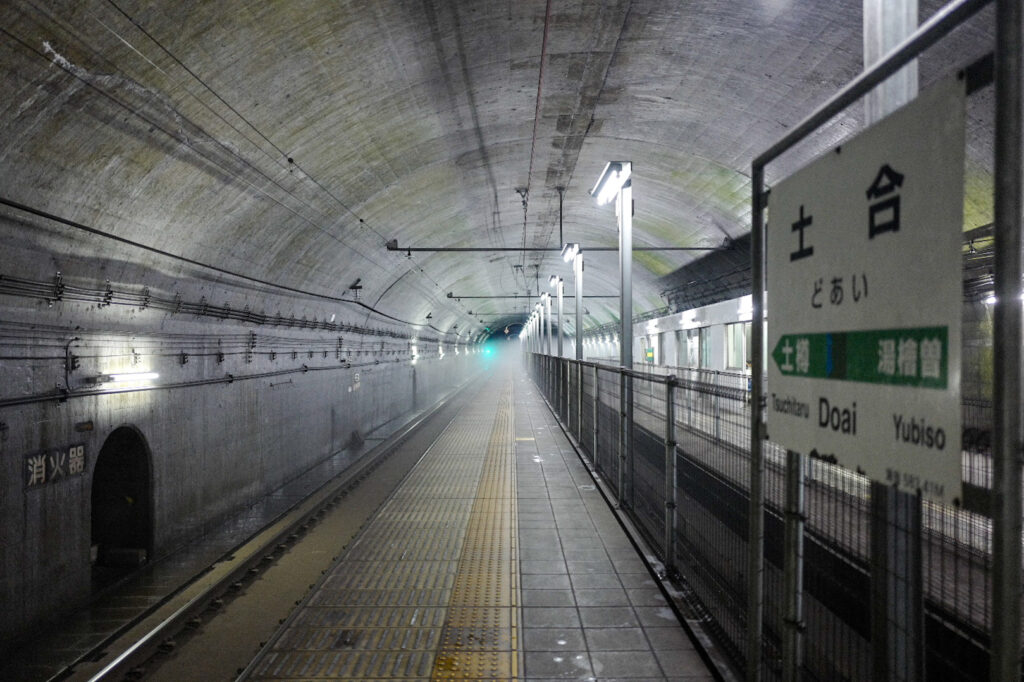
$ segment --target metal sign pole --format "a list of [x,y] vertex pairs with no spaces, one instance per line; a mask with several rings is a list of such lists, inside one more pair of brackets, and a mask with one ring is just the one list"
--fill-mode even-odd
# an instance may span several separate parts
[[[624,184],[619,192],[616,206],[619,220],[619,233],[621,288],[620,315],[621,328],[620,337],[620,352],[621,364],[624,370],[631,371],[633,362],[632,313],[632,291],[631,280],[632,258],[632,209],[633,205],[631,179]],[[620,438],[621,445],[620,478],[622,485],[631,487],[632,481],[633,409],[633,381],[631,375],[623,375],[621,399],[623,422]],[[626,495],[626,490],[620,487],[619,494],[619,503],[626,507],[632,506],[631,495]]]
[[545,353],[550,356],[553,352],[552,341],[552,310],[551,295],[545,295],[544,302],[546,326],[546,332]]
[[[871,558],[872,594],[872,643],[874,675],[879,679],[919,679],[923,670],[923,617],[920,519],[921,515],[920,498],[914,494],[894,489],[882,482],[871,481],[872,513],[871,518],[872,553]],[[917,0],[863,0],[863,31],[865,68],[877,61],[917,28]],[[918,90],[916,60],[910,62],[865,96],[866,125],[870,125],[916,97]]]
[[564,287],[563,281],[559,278],[556,285],[557,291],[557,315],[556,319],[557,333],[557,353],[560,358],[563,356],[563,309]]
[[575,352],[575,356],[577,360],[583,360],[583,325],[582,321],[583,311],[583,254],[578,252],[574,258],[575,310],[575,322],[576,328],[575,335],[576,339]]
[[[582,323],[583,305],[583,284],[582,280],[583,274],[583,254],[578,252],[573,259],[574,273],[575,297],[575,357],[578,363],[583,360],[583,327]],[[577,418],[578,440],[582,440],[583,382],[583,364],[578,364],[577,379],[577,407],[578,411]]]
[[1021,544],[1022,522],[1021,497],[1021,414],[1022,362],[1021,258],[1022,180],[1022,78],[1022,32],[1024,25],[1020,0],[997,0],[996,16],[995,85],[995,302],[993,340],[994,362],[994,416],[992,509],[993,521],[993,556],[991,680],[1017,680],[1021,674],[1020,647],[1021,619]]
[[752,226],[751,235],[752,318],[751,341],[753,346],[751,398],[749,510],[747,592],[748,597],[747,618],[747,679],[752,682],[761,680],[763,621],[764,525],[763,509],[764,499],[763,424],[764,402],[764,333],[765,255],[763,166],[755,162],[752,168]]
[[558,397],[557,409],[560,416],[562,413],[562,405],[564,400],[567,407],[568,403],[566,365],[563,361],[563,312],[564,284],[560,276],[556,282],[557,300],[556,325],[557,375],[558,389],[557,393]]
[[627,431],[626,422],[628,418],[626,408],[626,387],[629,380],[624,369],[619,367],[620,420],[618,464],[617,475],[617,501],[620,508],[627,508],[625,493],[626,481],[626,467],[628,448]]
[[664,506],[665,510],[664,525],[664,562],[665,574],[670,577],[676,574],[675,558],[676,554],[675,545],[676,523],[676,478],[675,455],[676,442],[675,425],[675,396],[676,378],[673,374],[666,379],[665,408],[665,451]]
[[593,435],[591,459],[591,463],[596,470],[597,466],[599,441],[599,432],[600,428],[599,423],[599,366],[595,363],[593,366],[593,394],[592,415]]
[[801,678],[803,635],[805,627],[803,616],[803,595],[805,492],[805,461],[800,453],[788,449],[786,462],[785,505],[784,551],[786,579],[784,587],[785,614],[784,623],[783,682],[798,682]]

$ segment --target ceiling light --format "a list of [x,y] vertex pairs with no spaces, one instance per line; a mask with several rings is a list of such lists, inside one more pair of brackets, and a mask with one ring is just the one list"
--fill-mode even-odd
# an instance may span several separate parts
[[605,205],[613,199],[630,178],[631,172],[631,163],[613,161],[607,163],[598,180],[590,194],[596,199],[599,206]]

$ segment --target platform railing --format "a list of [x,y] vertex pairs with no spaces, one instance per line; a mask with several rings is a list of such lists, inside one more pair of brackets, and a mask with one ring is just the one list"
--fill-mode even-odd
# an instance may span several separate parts
[[[613,499],[661,561],[665,578],[673,580],[693,615],[739,672],[745,668],[750,467],[748,374],[674,367],[672,374],[532,354],[526,356],[530,374]],[[804,617],[802,673],[805,679],[872,679],[873,654],[870,611],[872,571],[879,565],[871,535],[873,511],[870,480],[823,459],[804,458],[803,476],[786,488],[787,451],[781,446],[765,441],[765,498],[763,679],[781,679],[787,602],[783,551],[796,551],[797,544],[786,544],[787,509],[803,507],[796,533],[804,560]],[[923,655],[928,679],[984,679],[988,671],[991,613],[992,530],[990,520],[977,510],[924,502],[913,553],[919,557],[923,579],[924,625]],[[619,490],[619,388],[624,374],[633,381],[633,438],[626,455],[632,465]],[[991,467],[990,456],[965,439],[963,451],[963,473]],[[965,400],[965,413],[984,411],[985,401]],[[986,496],[990,485],[982,481],[977,490]]]

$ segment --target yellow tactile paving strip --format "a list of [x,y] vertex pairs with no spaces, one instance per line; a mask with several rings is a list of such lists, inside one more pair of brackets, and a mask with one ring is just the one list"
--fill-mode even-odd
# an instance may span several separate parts
[[432,679],[514,679],[517,675],[518,623],[518,573],[516,507],[512,439],[511,391],[506,391],[499,404],[467,529],[450,601],[440,649],[434,667]]
[[519,582],[511,382],[459,414],[456,418],[274,640],[256,664],[250,679],[286,680],[345,679],[516,679],[519,669]]

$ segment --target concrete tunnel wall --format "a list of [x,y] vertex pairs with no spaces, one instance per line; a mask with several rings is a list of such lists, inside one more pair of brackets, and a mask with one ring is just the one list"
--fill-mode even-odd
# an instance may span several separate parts
[[[151,453],[153,558],[164,556],[338,450],[381,426],[423,408],[472,374],[479,355],[457,354],[443,339],[371,316],[354,306],[275,294],[224,280],[162,259],[33,220],[25,223],[0,220],[0,241],[6,258],[0,282],[0,315],[10,328],[25,330],[24,338],[7,338],[8,358],[0,361],[0,383],[5,387],[0,433],[2,475],[0,546],[2,575],[0,638],[8,642],[90,599],[91,488],[97,457],[106,439],[118,426],[132,426],[143,436]],[[26,457],[78,444],[85,445],[85,472],[35,486],[27,486]],[[96,376],[116,371],[158,371],[160,378],[136,393],[93,394],[112,385],[91,383]],[[123,294],[147,289],[150,297],[184,302],[178,312],[121,300]],[[266,313],[268,322],[261,324],[223,318],[225,309]],[[300,328],[302,318],[322,325],[346,325],[346,329]],[[65,374],[65,346],[75,358],[78,367]],[[445,343],[445,357],[438,357],[437,342]],[[56,272],[64,289],[57,299]],[[420,356],[412,363],[413,338]]]

